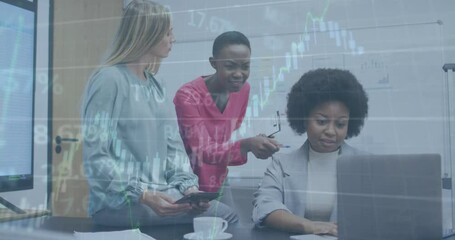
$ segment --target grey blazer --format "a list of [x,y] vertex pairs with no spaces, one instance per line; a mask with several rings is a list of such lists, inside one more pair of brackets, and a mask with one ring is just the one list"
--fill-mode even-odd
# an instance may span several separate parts
[[[299,149],[287,154],[277,154],[272,157],[272,161],[266,170],[260,186],[254,194],[252,218],[257,227],[263,227],[263,221],[267,215],[274,211],[279,209],[287,211],[297,216],[301,217],[305,217],[305,205],[307,185],[307,168],[309,157],[309,143],[307,140]],[[356,155],[365,153],[358,150],[345,143],[341,145],[340,155]],[[329,220],[335,222],[337,218],[336,213],[337,213],[336,203]]]

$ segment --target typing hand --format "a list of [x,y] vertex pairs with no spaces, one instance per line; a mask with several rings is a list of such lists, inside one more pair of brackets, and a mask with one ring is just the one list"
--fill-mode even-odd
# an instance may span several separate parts
[[313,221],[310,225],[310,229],[307,231],[314,234],[323,235],[331,235],[336,236],[338,235],[337,228],[337,224],[335,223],[329,222],[325,222]]
[[155,192],[144,192],[142,196],[141,202],[152,208],[155,213],[160,216],[171,216],[180,214],[186,212],[190,211],[192,209],[191,205],[187,203],[183,204],[174,204],[174,200],[169,196],[163,193],[157,191]]

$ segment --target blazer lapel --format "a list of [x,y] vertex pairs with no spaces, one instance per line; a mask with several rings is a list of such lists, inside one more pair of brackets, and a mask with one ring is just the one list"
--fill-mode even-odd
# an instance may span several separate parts
[[[282,164],[282,171],[284,175],[283,177],[287,179],[289,186],[297,186],[297,189],[291,189],[291,191],[298,191],[300,198],[304,199],[298,207],[299,211],[299,215],[303,213],[306,207],[305,203],[306,199],[307,183],[307,172],[309,153],[309,145],[307,140],[300,148],[288,155],[286,153],[286,159],[283,159]],[[286,193],[285,196],[286,199]]]

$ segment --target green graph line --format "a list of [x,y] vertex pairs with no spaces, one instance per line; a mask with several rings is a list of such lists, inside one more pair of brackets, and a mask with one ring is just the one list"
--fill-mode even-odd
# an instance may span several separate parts
[[[299,43],[303,42],[305,38],[305,37],[309,36],[309,30],[308,32],[309,24],[317,22],[321,23],[323,21],[328,11],[330,4],[330,0],[326,0],[325,3],[324,7],[320,16],[314,16],[312,12],[308,12],[306,16],[304,30],[303,34],[300,35],[300,38],[298,43],[292,42],[292,46],[293,45],[299,46]],[[289,73],[290,71],[290,66],[286,65],[279,68],[279,71],[277,75],[272,77],[272,82],[273,84],[271,90],[270,88],[270,92],[274,92],[276,90],[278,81],[275,81],[275,79],[280,77],[284,73]],[[262,110],[267,103],[268,103],[269,97],[272,94],[268,94],[267,96],[266,94],[265,100],[261,99],[260,100],[260,106]]]
[[134,222],[134,220],[138,220],[134,218],[132,211],[132,205],[130,197],[129,198],[127,191],[126,193],[125,191],[124,196],[126,200],[128,211],[129,218],[130,220],[130,224],[131,228],[140,228],[140,222]]

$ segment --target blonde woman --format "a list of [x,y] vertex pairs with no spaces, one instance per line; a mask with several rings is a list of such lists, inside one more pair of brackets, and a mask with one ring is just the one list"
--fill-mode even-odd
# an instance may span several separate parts
[[177,122],[169,119],[167,111],[168,104],[162,86],[154,77],[159,68],[161,59],[167,57],[175,40],[172,30],[171,17],[167,9],[161,5],[148,0],[133,0],[125,10],[119,28],[105,62],[91,77],[87,85],[82,106],[82,117],[84,128],[83,158],[85,171],[90,186],[89,213],[95,223],[113,226],[136,226],[192,222],[192,218],[199,215],[210,216],[216,215],[232,222],[237,221],[237,217],[226,205],[203,202],[196,204],[176,204],[175,201],[187,194],[198,191],[198,177],[192,173],[188,159],[180,138],[166,133],[165,129],[170,126],[175,127]]

